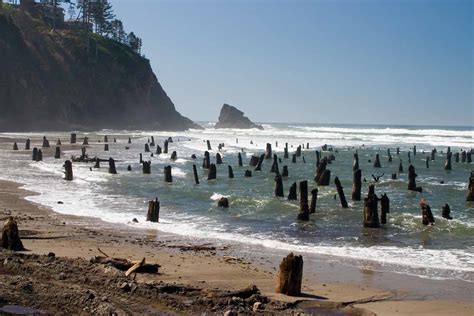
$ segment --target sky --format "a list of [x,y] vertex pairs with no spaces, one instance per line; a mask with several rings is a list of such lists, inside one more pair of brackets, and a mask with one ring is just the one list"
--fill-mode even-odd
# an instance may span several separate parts
[[370,124],[445,125],[474,126],[473,66],[473,0],[341,0],[337,1],[293,0],[111,0],[116,16],[122,20],[127,31],[132,31],[143,39],[142,53],[148,58],[158,79],[180,112],[195,121],[216,121],[223,103],[235,105],[254,121],[264,122]]

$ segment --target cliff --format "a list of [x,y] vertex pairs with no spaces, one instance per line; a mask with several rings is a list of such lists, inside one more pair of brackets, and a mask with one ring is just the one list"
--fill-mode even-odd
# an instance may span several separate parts
[[4,6],[0,13],[0,131],[69,130],[104,129],[136,129],[181,130],[200,127],[176,111],[175,106],[161,86],[151,68],[148,60],[133,51],[127,46],[103,37],[77,30],[59,30],[53,31],[40,20],[22,11]]
[[222,108],[220,113],[218,122],[216,124],[215,128],[231,128],[246,129],[257,128],[263,130],[263,127],[252,122],[248,117],[244,116],[244,113],[233,106],[226,104],[224,104]]

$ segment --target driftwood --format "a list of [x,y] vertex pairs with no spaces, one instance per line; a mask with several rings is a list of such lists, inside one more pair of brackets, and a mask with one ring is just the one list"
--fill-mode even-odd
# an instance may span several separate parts
[[5,223],[2,229],[2,234],[1,247],[5,249],[16,251],[21,251],[25,249],[19,236],[19,232],[17,222],[12,218],[14,217],[9,217]]
[[172,182],[172,167],[169,165],[164,167],[164,174],[165,182],[170,183]]
[[210,164],[210,166],[208,176],[208,180],[215,180],[216,178],[217,169],[215,164]]
[[433,225],[435,222],[434,217],[432,213],[431,209],[429,205],[424,198],[420,201],[420,205],[422,212],[422,224],[426,226],[429,225]]
[[64,164],[65,172],[65,180],[70,181],[74,180],[73,179],[73,177],[72,162],[70,160],[66,160]]
[[317,202],[318,190],[316,187],[315,189],[311,190],[311,195],[312,195],[311,199],[310,208],[309,212],[310,214],[315,213],[316,207]]
[[195,182],[195,184],[199,184],[199,179],[197,171],[197,168],[195,164],[193,164],[193,171]]
[[369,191],[368,195],[364,200],[364,219],[363,223],[364,227],[377,228],[379,227],[378,206],[378,199],[374,191],[375,188],[373,184],[369,186]]
[[283,189],[283,183],[281,175],[277,174],[274,179],[275,181],[275,196],[279,197],[283,197],[284,196]]
[[451,220],[453,219],[450,215],[451,210],[449,205],[446,203],[442,208],[442,217],[446,219]]
[[302,220],[307,221],[309,220],[309,215],[308,194],[308,181],[304,180],[305,181],[300,181],[299,185],[300,197],[300,212],[298,215],[298,220]]
[[353,201],[360,201],[361,199],[361,183],[362,185],[361,178],[361,171],[362,170],[358,169],[353,172],[353,178],[352,193],[351,197]]
[[343,188],[338,177],[335,177],[334,181],[337,189],[338,194],[340,199],[341,207],[344,208],[348,208],[348,206],[343,190]]
[[277,281],[276,292],[284,294],[291,296],[297,296],[301,295],[301,290],[303,271],[303,260],[301,255],[296,256],[291,252],[287,257],[283,258],[283,259],[279,266],[279,272]]
[[416,180],[417,174],[415,173],[415,169],[413,165],[410,165],[408,169],[408,177],[409,181],[408,186],[408,190],[420,192],[422,192],[422,188],[416,186]]
[[159,222],[159,215],[160,207],[160,203],[157,197],[156,198],[154,201],[152,200],[151,199],[148,204],[147,219],[145,220],[149,221],[154,222]]
[[[127,271],[138,263],[136,262],[130,261],[126,259],[118,258],[113,258],[105,256],[106,257],[100,256],[95,256],[90,259],[90,262],[96,264],[102,264],[113,267],[118,270],[123,271]],[[158,264],[144,263],[140,265],[141,266],[132,272],[139,273],[144,273],[153,274],[158,273],[158,270],[161,266]]]

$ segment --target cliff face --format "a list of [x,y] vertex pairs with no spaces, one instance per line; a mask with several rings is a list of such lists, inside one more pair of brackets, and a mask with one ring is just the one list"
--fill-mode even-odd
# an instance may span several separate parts
[[107,128],[114,129],[138,129],[181,130],[200,127],[176,111],[174,105],[161,86],[153,73],[148,60],[135,53],[127,46],[93,34],[88,36],[82,32],[70,30],[58,30],[53,32],[39,20],[24,12],[3,9],[0,13],[0,131],[65,130],[78,129],[78,130]]
[[215,128],[235,128],[244,129],[257,128],[263,130],[263,127],[252,122],[248,117],[244,116],[244,113],[236,108],[230,105],[224,104],[222,108],[220,113],[218,122],[216,124]]

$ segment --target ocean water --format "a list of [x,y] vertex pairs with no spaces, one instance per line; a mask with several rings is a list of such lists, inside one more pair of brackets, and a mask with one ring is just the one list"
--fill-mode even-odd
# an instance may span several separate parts
[[[19,143],[20,151],[14,154],[8,142],[0,144],[0,178],[24,183],[26,189],[40,193],[27,199],[50,207],[60,213],[96,217],[108,222],[126,224],[138,228],[156,228],[160,231],[219,242],[229,242],[266,248],[270,250],[293,251],[309,256],[328,255],[339,260],[362,266],[376,266],[378,270],[409,274],[432,279],[454,279],[474,282],[474,205],[465,201],[469,174],[474,169],[472,164],[452,162],[452,172],[443,169],[447,145],[454,152],[474,148],[473,127],[379,126],[288,124],[263,124],[265,130],[215,130],[212,122],[203,122],[204,130],[193,130],[184,132],[120,131],[105,130],[78,134],[78,146],[64,152],[62,159],[46,158],[41,162],[31,162],[31,152],[22,151],[25,143]],[[309,190],[317,186],[313,180],[316,168],[315,150],[320,150],[322,145],[327,144],[338,152],[323,152],[322,157],[333,153],[337,159],[327,166],[331,171],[331,186],[319,187],[316,214],[311,214],[309,222],[299,222],[296,218],[299,211],[298,202],[274,197],[274,174],[270,173],[271,160],[265,160],[261,172],[256,172],[248,164],[250,156],[263,154],[267,141],[282,160],[280,167],[288,165],[289,177],[283,181],[285,197],[293,181],[309,180]],[[356,149],[359,154],[359,163],[364,181],[361,195],[365,196],[373,175],[385,174],[375,186],[378,194],[386,193],[390,199],[390,211],[387,224],[379,229],[362,228],[363,201],[351,202],[352,158]],[[63,161],[72,155],[79,156],[82,136],[88,136],[90,145],[87,149],[89,157],[115,158],[118,175],[108,174],[108,163],[102,163],[101,168],[90,170],[93,164],[73,163],[74,182],[63,181]],[[218,143],[224,143],[225,147],[220,151],[224,164],[217,166],[217,180],[207,182],[207,171],[201,168],[203,155],[207,148],[205,140],[211,140],[211,162],[215,162]],[[68,145],[70,132],[55,133],[2,133],[0,137],[40,139],[45,134],[53,147],[58,137]],[[411,162],[416,168],[418,186],[423,187],[423,193],[409,192],[407,188],[408,152],[417,145],[417,155],[411,155]],[[171,136],[175,142],[169,144],[169,153],[153,156],[144,152],[144,146],[150,136],[154,136],[156,143],[163,147],[164,140]],[[160,223],[145,222],[148,201],[157,197],[161,200]],[[428,227],[421,225],[420,198],[425,198],[431,206],[435,219],[435,225]],[[298,145],[309,143],[310,149],[303,149],[304,163],[301,157],[295,163],[283,158],[284,143],[289,143],[290,158]],[[339,176],[349,205],[348,209],[341,209],[334,184],[334,176]],[[151,160],[151,174],[145,176],[139,163],[139,152],[147,160]],[[172,166],[173,184],[165,184],[163,170],[167,164]],[[450,204],[452,221],[441,218],[441,207],[446,203]],[[222,196],[229,197],[231,205],[228,209],[217,208],[217,200]],[[437,148],[436,158],[426,169],[425,160],[432,148]],[[397,172],[400,159],[406,172],[399,174],[398,180],[391,180],[390,175]],[[192,170],[193,163],[197,166],[201,184],[195,186]],[[372,162],[376,153],[380,154],[382,168],[375,169]],[[110,151],[103,152],[103,138],[108,134]],[[244,167],[238,167],[237,152],[243,152]],[[227,164],[233,167],[235,179],[228,179]],[[170,161],[170,153],[177,150],[178,160]],[[252,178],[244,178],[245,169],[252,170]],[[387,147],[391,150],[393,161],[387,161]],[[128,136],[132,137],[132,145],[127,144]],[[125,169],[129,164],[133,168],[130,173]],[[31,146],[42,146],[40,140]],[[400,147],[400,155],[396,155],[396,147]],[[133,223],[132,218],[137,218],[140,223]],[[196,160],[191,159],[191,154],[196,154]]]

